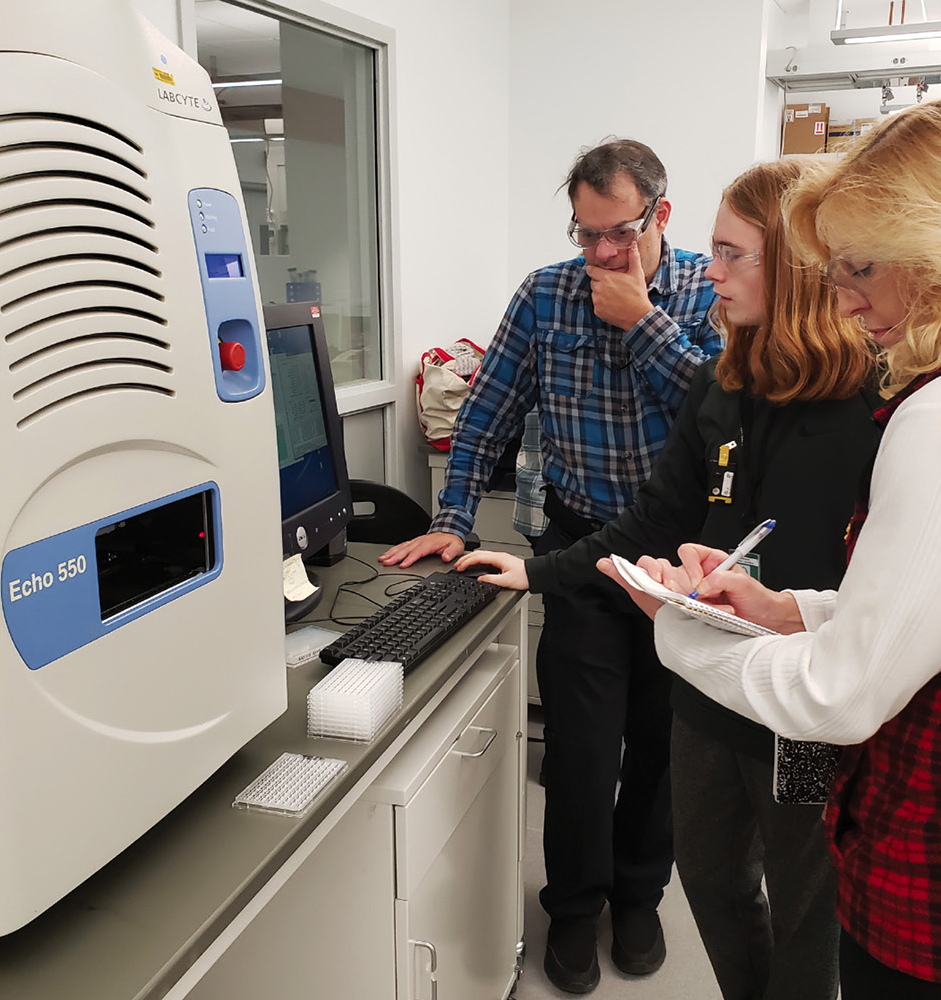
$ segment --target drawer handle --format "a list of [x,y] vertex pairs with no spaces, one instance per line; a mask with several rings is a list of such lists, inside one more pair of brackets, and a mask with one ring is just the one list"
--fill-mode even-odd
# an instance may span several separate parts
[[431,1000],[437,1000],[437,981],[436,977],[437,961],[437,955],[435,946],[431,942],[419,940],[411,940],[411,943],[416,949],[423,948],[429,952],[430,960],[428,968],[429,970],[431,986]]
[[483,733],[488,733],[489,735],[483,747],[479,750],[472,752],[459,751],[455,750],[454,753],[459,756],[474,758],[480,757],[484,755],[499,733],[493,728],[472,726],[467,728]]

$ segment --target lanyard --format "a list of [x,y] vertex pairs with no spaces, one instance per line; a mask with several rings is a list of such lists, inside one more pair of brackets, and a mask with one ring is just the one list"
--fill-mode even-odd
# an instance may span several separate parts
[[757,500],[764,474],[784,442],[787,432],[779,417],[778,408],[767,402],[767,418],[756,428],[755,399],[746,385],[739,393],[742,456],[741,469],[745,474],[744,490],[739,494],[747,499],[741,520],[750,527],[758,523]]

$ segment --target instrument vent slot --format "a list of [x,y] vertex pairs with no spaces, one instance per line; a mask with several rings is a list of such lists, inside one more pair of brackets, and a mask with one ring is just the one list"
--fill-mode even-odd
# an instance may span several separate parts
[[77,126],[82,129],[89,129],[118,140],[137,153],[142,153],[143,149],[139,144],[120,132],[102,123],[84,117],[53,112],[18,112],[14,113],[0,114],[0,124],[7,123],[42,123],[47,129],[50,123],[55,123],[70,126]]
[[157,394],[171,398],[175,395],[175,391],[159,385],[143,383],[117,383],[85,390],[65,396],[30,413],[17,421],[16,425],[18,429],[24,429],[39,419],[68,407],[67,405],[79,400],[98,398],[114,392],[131,390]]
[[78,281],[48,286],[40,290],[0,304],[0,311],[9,311],[64,292],[93,289],[104,290],[120,290],[142,295],[162,302],[166,299],[162,294],[146,287],[133,283],[118,281]]
[[127,343],[152,347],[162,350],[169,350],[170,346],[168,342],[156,338],[130,332],[103,332],[68,338],[21,357],[9,365],[9,369],[13,374],[28,364],[35,363],[71,347],[100,345],[128,351]]
[[138,318],[165,327],[169,324],[166,318],[148,311],[126,308],[88,307],[51,314],[43,319],[7,333],[4,339],[9,343],[17,341],[23,337],[37,332],[51,322],[66,320],[72,317],[107,315],[119,315]]

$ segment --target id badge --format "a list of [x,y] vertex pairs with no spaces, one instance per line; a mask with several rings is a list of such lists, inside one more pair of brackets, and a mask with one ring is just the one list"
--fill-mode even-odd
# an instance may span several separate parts
[[737,442],[731,441],[719,447],[717,457],[709,461],[707,489],[707,498],[709,502],[716,502],[730,504],[733,498]]
[[739,559],[738,564],[753,578],[760,582],[761,577],[760,572],[760,555],[754,551],[743,556]]

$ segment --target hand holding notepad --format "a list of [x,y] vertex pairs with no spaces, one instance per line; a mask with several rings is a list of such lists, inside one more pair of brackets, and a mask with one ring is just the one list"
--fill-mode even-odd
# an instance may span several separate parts
[[730,632],[747,636],[776,635],[780,633],[689,597],[683,594],[673,592],[662,584],[652,579],[644,570],[620,556],[612,553],[611,560],[620,575],[631,586],[665,603],[671,604],[690,616],[702,620],[715,627]]

